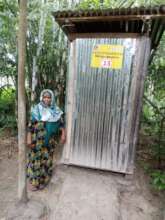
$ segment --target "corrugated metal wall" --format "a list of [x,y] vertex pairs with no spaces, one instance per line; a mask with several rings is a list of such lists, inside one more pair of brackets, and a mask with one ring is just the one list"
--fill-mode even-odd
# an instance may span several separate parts
[[[82,166],[126,173],[130,173],[130,163],[132,163],[129,158],[131,153],[131,160],[134,149],[130,135],[132,131],[130,129],[132,122],[132,107],[131,107],[134,97],[135,89],[133,84],[134,71],[133,66],[135,55],[136,39],[77,39],[74,43],[74,49],[72,48],[74,55],[74,62],[72,59],[72,69],[74,77],[70,80],[73,82],[72,94],[74,94],[74,100],[72,103],[72,113],[70,137],[70,142],[68,146],[68,163]],[[91,68],[91,56],[93,48],[99,44],[115,44],[124,45],[124,51],[123,68],[118,70],[99,68]]]

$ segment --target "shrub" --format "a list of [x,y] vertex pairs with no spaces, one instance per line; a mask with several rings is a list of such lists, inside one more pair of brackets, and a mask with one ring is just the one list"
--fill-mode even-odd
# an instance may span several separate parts
[[0,89],[0,122],[0,127],[1,131],[6,128],[11,128],[9,129],[15,130],[15,129],[17,125],[16,124],[15,107],[15,90],[12,88],[2,88],[4,89]]

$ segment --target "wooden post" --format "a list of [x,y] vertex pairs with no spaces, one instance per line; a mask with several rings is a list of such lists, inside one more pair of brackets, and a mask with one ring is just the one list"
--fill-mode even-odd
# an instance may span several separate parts
[[20,11],[19,22],[18,43],[18,140],[19,156],[18,163],[19,161],[18,192],[18,197],[20,202],[27,202],[27,198],[26,179],[26,110],[25,89],[25,58],[26,40],[27,20],[26,16],[27,10],[27,0],[20,0]]

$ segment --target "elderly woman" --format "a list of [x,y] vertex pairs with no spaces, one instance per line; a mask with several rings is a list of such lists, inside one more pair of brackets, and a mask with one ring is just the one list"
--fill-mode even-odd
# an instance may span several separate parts
[[61,131],[61,142],[63,143],[65,140],[65,131],[62,122],[61,117],[63,113],[60,109],[56,106],[53,92],[50,90],[46,89],[41,92],[40,99],[40,103],[34,106],[31,113],[31,122],[28,127],[28,129],[31,133],[31,142],[29,145],[30,150],[28,154],[27,173],[29,180],[30,189],[33,190],[43,189],[48,183],[51,177],[52,173],[53,163],[54,141],[54,135]]

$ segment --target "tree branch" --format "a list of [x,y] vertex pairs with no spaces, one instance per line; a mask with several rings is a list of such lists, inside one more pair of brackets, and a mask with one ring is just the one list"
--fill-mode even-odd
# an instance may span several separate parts
[[164,117],[164,115],[156,105],[144,95],[144,97],[143,97],[145,101],[147,101],[157,112],[158,113],[162,116]]

